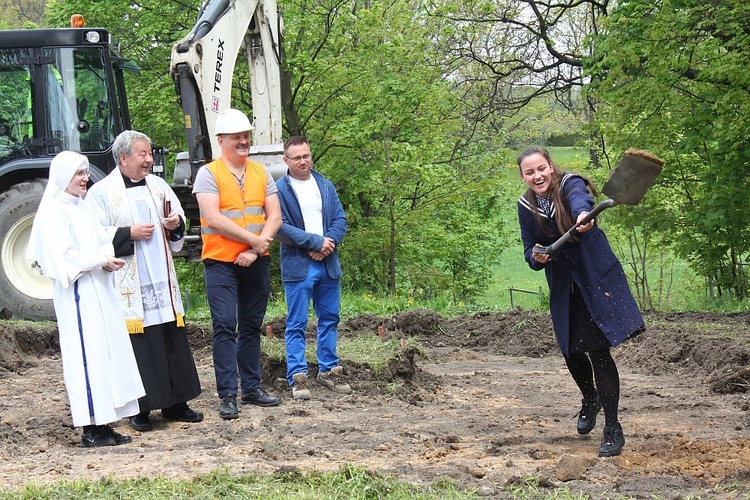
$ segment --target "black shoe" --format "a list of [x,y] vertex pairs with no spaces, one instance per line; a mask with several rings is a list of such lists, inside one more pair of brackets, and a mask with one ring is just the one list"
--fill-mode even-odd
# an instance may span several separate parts
[[113,436],[101,432],[101,426],[94,426],[85,426],[82,434],[81,447],[92,447],[113,446],[116,444]]
[[219,413],[221,418],[227,420],[233,419],[237,419],[239,415],[238,409],[236,403],[236,395],[230,394],[223,397],[221,402],[220,409]]
[[582,399],[582,408],[578,413],[577,432],[582,435],[590,433],[594,428],[596,424],[597,415],[602,407],[598,394],[595,398]]
[[100,426],[101,430],[101,433],[109,436],[113,438],[115,445],[119,445],[128,443],[132,442],[132,438],[129,436],[120,434],[107,425],[103,425],[105,426]]
[[276,406],[280,404],[280,398],[270,396],[263,388],[259,388],[243,394],[241,400],[242,404],[252,404],[264,407]]
[[149,415],[150,412],[146,411],[130,417],[129,420],[130,426],[136,431],[148,431],[152,429],[152,426]]
[[193,423],[202,421],[204,417],[202,413],[194,411],[185,404],[179,406],[175,411],[174,407],[161,410],[162,418],[172,420],[183,422]]
[[625,442],[624,436],[621,425],[618,423],[613,426],[605,426],[603,433],[603,436],[599,452],[599,457],[612,457],[620,455]]
[[94,447],[111,446],[123,444],[131,442],[132,438],[129,436],[121,435],[108,426],[104,425],[100,425],[96,426],[85,426],[82,436],[81,447]]

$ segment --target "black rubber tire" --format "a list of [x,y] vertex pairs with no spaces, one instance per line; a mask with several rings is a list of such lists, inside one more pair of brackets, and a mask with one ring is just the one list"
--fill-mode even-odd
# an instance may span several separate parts
[[37,179],[14,185],[0,195],[0,317],[7,319],[22,320],[45,321],[55,319],[52,297],[53,290],[51,280],[42,277],[25,258],[33,217],[38,207],[46,185],[46,179]]

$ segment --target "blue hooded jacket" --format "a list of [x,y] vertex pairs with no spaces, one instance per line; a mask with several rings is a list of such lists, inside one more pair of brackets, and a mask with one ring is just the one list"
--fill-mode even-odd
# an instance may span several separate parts
[[336,246],[336,251],[324,259],[328,275],[334,279],[340,279],[342,275],[338,254],[338,248],[342,241],[347,229],[347,219],[333,184],[322,175],[312,169],[311,173],[317,184],[321,194],[324,236],[306,232],[299,202],[290,182],[288,173],[276,182],[282,213],[282,225],[276,236],[281,243],[281,273],[283,282],[303,281],[307,276],[309,264],[312,260],[308,254],[308,250],[320,251],[324,242],[324,237],[332,238]]

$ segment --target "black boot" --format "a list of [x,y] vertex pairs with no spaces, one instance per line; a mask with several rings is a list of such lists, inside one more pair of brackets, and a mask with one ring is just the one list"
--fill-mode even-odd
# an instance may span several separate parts
[[611,426],[605,426],[599,453],[599,457],[611,457],[620,455],[625,442],[623,431],[619,422]]
[[602,407],[598,394],[592,398],[584,398],[582,401],[582,408],[578,413],[577,432],[582,435],[590,433],[594,428],[596,424],[597,415]]

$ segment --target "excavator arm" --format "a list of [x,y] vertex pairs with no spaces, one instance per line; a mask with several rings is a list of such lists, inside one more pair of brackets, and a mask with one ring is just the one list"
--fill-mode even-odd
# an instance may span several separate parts
[[218,143],[214,134],[214,126],[218,113],[230,107],[233,73],[241,48],[248,62],[252,99],[253,143],[251,158],[267,166],[276,179],[287,171],[281,159],[283,152],[282,127],[280,50],[282,27],[282,20],[275,0],[206,0],[199,12],[198,20],[189,34],[173,46],[170,69],[183,112],[188,142],[188,151],[179,155],[172,184],[190,186],[200,166],[220,156]]

